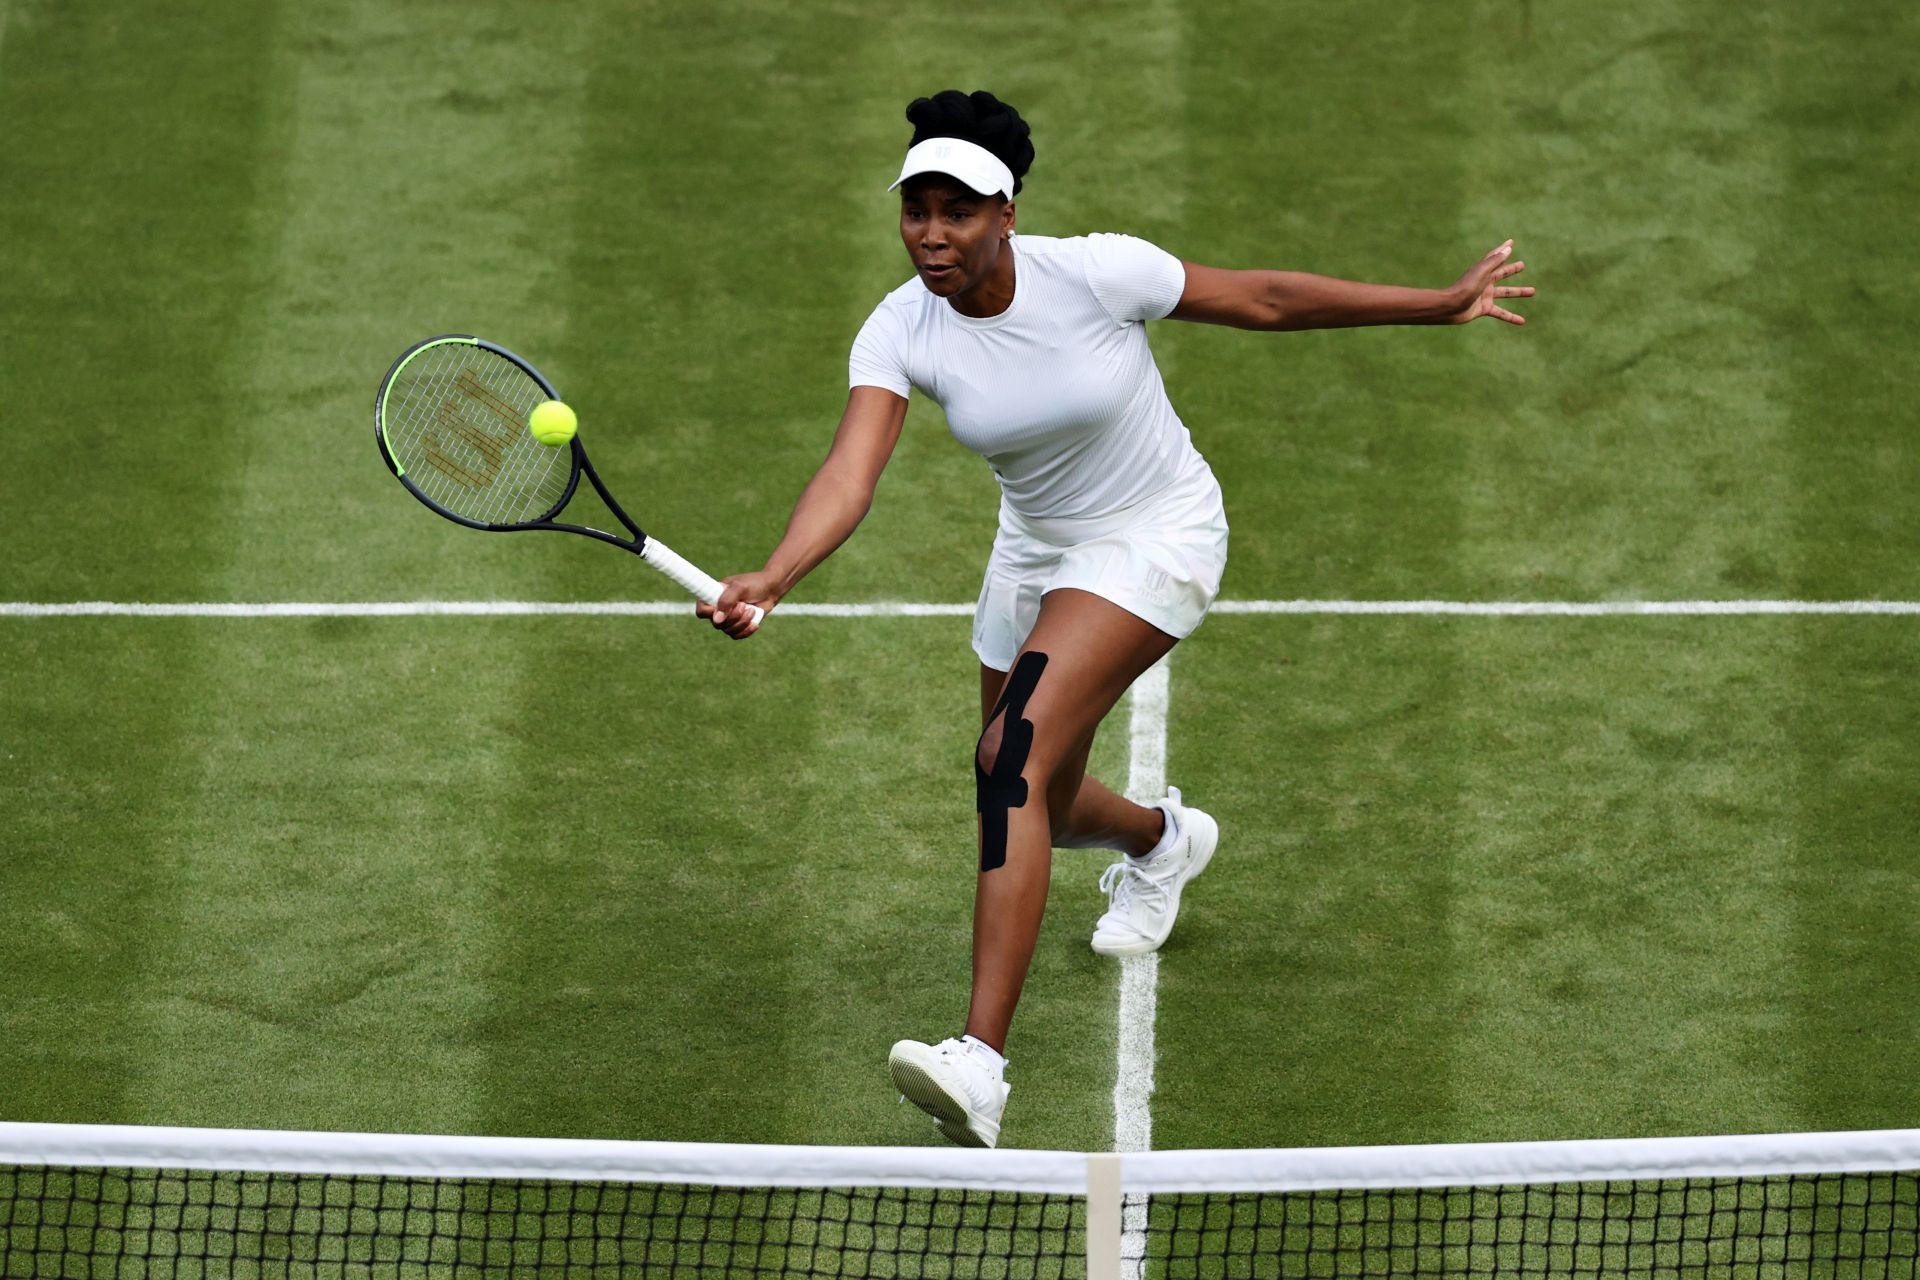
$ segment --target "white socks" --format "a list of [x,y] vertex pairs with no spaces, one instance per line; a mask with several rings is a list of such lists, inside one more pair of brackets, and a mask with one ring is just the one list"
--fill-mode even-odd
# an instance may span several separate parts
[[990,1067],[996,1079],[1003,1077],[1007,1063],[1007,1059],[983,1041],[971,1035],[965,1035],[961,1038],[963,1043],[972,1047],[974,1054]]
[[1128,854],[1127,858],[1139,866],[1169,849],[1179,837],[1179,827],[1172,809],[1165,805],[1160,805],[1165,818],[1163,833],[1157,844],[1148,853],[1140,855]]

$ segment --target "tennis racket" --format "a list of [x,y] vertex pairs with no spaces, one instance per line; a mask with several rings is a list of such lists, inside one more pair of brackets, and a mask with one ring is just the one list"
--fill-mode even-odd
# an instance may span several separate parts
[[[577,434],[564,448],[542,445],[529,433],[528,416],[538,403],[561,398],[550,382],[521,357],[496,344],[468,335],[447,334],[416,343],[396,360],[380,384],[375,407],[376,435],[383,461],[412,495],[436,513],[466,527],[499,532],[545,529],[581,534],[631,552],[707,604],[717,604],[724,585],[642,530],[611,495],[595,471]],[[631,537],[556,519],[577,492],[582,474]],[[751,604],[756,627],[764,612]]]

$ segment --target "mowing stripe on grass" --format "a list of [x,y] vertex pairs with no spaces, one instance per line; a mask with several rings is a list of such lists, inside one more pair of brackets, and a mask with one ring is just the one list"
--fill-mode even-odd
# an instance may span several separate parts
[[[1911,225],[1920,182],[1913,160],[1920,115],[1912,68],[1920,15],[1905,5],[1846,4],[1764,7],[1775,88],[1763,130],[1785,149],[1786,180],[1778,197],[1751,202],[1771,234],[1768,267],[1754,274],[1751,308],[1766,318],[1767,347],[1782,364],[1790,416],[1795,528],[1789,581],[1835,591],[1920,591],[1920,450],[1912,445],[1920,378],[1912,353],[1920,322],[1920,240],[1885,228]],[[1912,633],[1887,629],[1837,647],[1822,626],[1796,626],[1798,652],[1787,677],[1787,742],[1793,754],[1792,981],[1783,987],[1796,1013],[1785,1034],[1800,1047],[1800,1122],[1812,1119],[1854,1129],[1862,1116],[1915,1114],[1912,1064],[1920,1061],[1919,951],[1920,803],[1913,762],[1920,753],[1920,712],[1912,695],[1920,648]],[[1820,288],[1803,287],[1817,270]]]
[[218,507],[232,472],[243,467],[244,419],[224,404],[222,391],[246,354],[245,309],[264,291],[259,204],[276,171],[282,96],[265,63],[279,17],[276,4],[216,6],[200,16],[188,41],[171,29],[162,6],[8,5],[5,82],[0,88],[0,244],[19,246],[0,297],[0,377],[14,406],[9,466],[0,477],[0,506],[27,516],[10,524],[5,558],[10,592],[25,595],[225,592],[205,572],[226,555],[222,537],[197,516]]
[[[1789,1021],[1790,968],[1781,954],[1792,916],[1793,692],[1803,677],[1792,662],[1793,619],[1762,620],[1733,627],[1670,618],[1580,627],[1422,623],[1419,629],[1462,655],[1467,691],[1446,713],[1459,778],[1450,803],[1463,879],[1449,930],[1461,957],[1447,1008],[1473,1033],[1454,1044],[1456,1096],[1447,1118],[1455,1133],[1482,1138],[1748,1131],[1809,1125],[1792,1091],[1795,1058],[1808,1050],[1781,1033]],[[1855,652],[1865,641],[1912,634],[1900,626],[1826,627],[1835,654]]]
[[[504,930],[490,890],[512,846],[510,819],[527,794],[513,734],[486,726],[446,735],[470,704],[503,709],[548,683],[532,664],[491,661],[484,627],[425,623],[398,647],[351,620],[297,625],[238,653],[187,626],[220,661],[196,689],[190,749],[170,758],[191,801],[174,825],[150,985],[167,993],[145,1028],[157,1046],[139,1070],[146,1114],[241,1124],[477,1129],[484,1052],[472,1028],[486,1025]],[[377,464],[367,412],[379,374],[406,343],[442,330],[480,332],[538,352],[567,349],[567,310],[552,301],[552,256],[566,245],[551,194],[575,181],[568,144],[580,126],[577,61],[589,40],[576,14],[546,16],[533,33],[511,4],[389,6],[370,0],[320,0],[285,10],[249,62],[278,94],[275,145],[253,184],[263,289],[235,304],[239,358],[203,391],[211,418],[245,428],[216,500],[199,509],[220,567],[208,594],[231,598],[362,594],[368,572],[392,595],[583,595],[544,564],[486,540],[445,544]]]
[[368,0],[319,0],[290,9],[271,67],[294,106],[275,194],[272,293],[244,315],[250,339],[246,375],[222,390],[221,413],[251,424],[243,460],[225,502],[209,514],[228,549],[226,587],[235,598],[281,596],[290,582],[314,596],[363,596],[369,577],[400,598],[481,594],[603,595],[557,579],[553,560],[519,555],[496,540],[470,540],[431,519],[386,476],[374,446],[370,409],[379,378],[404,347],[438,332],[474,332],[524,352],[566,391],[568,368],[554,357],[573,348],[569,311],[556,293],[571,226],[553,215],[559,196],[580,181],[573,142],[583,126],[580,57],[592,41],[583,12],[555,10],[530,27],[521,11],[495,0],[459,5],[388,6]]
[[[1814,238],[1803,228],[1782,234],[1771,215],[1789,190],[1818,184],[1785,181],[1774,118],[1781,89],[1766,52],[1783,41],[1784,10],[1762,4],[1734,12],[1704,0],[1627,0],[1602,12],[1550,6],[1520,24],[1507,0],[1483,0],[1463,7],[1503,76],[1471,83],[1474,131],[1459,163],[1489,179],[1472,183],[1459,214],[1460,238],[1482,250],[1511,235],[1540,296],[1522,303],[1526,330],[1480,322],[1453,336],[1471,357],[1460,383],[1487,388],[1484,409],[1458,441],[1471,466],[1457,566],[1493,594],[1583,599],[1646,595],[1790,597],[1813,594],[1789,576],[1792,515],[1799,501],[1790,460],[1783,345],[1768,329],[1771,298],[1792,312],[1793,343],[1839,334],[1836,325],[1807,322],[1803,273],[1781,268],[1782,246]],[[1828,578],[1819,589],[1837,595],[1871,594]],[[1845,257],[1826,243],[1816,250],[1822,265]]]
[[[575,615],[661,617],[685,617],[692,611],[690,603],[657,601],[388,601],[359,602],[94,602],[0,602],[0,616],[21,618],[99,616],[224,618]],[[1217,602],[1211,611],[1222,614],[1574,617],[1633,616],[1920,615],[1920,601],[1792,601],[1786,600],[1587,602],[1522,602],[1250,600]],[[882,602],[862,603],[795,603],[779,607],[780,618],[942,617],[971,616],[975,605],[965,603]]]
[[[247,308],[265,290],[259,196],[276,171],[283,96],[265,63],[281,16],[278,3],[197,7],[188,34],[167,5],[81,5],[15,0],[7,5],[4,77],[0,85],[0,243],[13,249],[0,299],[0,384],[9,389],[9,465],[0,475],[0,507],[10,512],[4,570],[10,595],[233,597],[217,570],[226,540],[196,515],[217,507],[243,457],[245,419],[225,409],[221,392],[245,357]],[[0,926],[10,960],[0,1018],[0,1068],[12,1114],[164,1121],[139,1093],[140,1068],[166,1048],[154,1031],[170,999],[157,975],[173,922],[171,868],[189,848],[201,768],[197,728],[207,704],[222,697],[222,638],[196,626],[160,623],[133,637],[58,625],[13,640],[0,696],[6,746],[0,756]]]
[[[1605,12],[1543,9],[1532,33],[1516,28],[1511,4],[1482,0],[1467,9],[1508,74],[1474,89],[1477,124],[1463,163],[1523,180],[1475,182],[1461,210],[1461,234],[1514,235],[1540,289],[1524,332],[1483,324],[1461,334],[1489,409],[1460,442],[1471,463],[1457,560],[1488,595],[1588,600],[1651,596],[1736,597],[1719,614],[1756,612],[1746,600],[1912,593],[1911,580],[1882,574],[1864,591],[1835,574],[1809,590],[1789,576],[1797,505],[1784,360],[1766,315],[1770,294],[1807,324],[1779,250],[1805,230],[1783,232],[1772,214],[1789,189],[1774,119],[1782,85],[1765,53],[1784,37],[1772,5],[1731,12],[1709,0],[1626,0]],[[1765,623],[1726,631],[1653,621],[1631,627],[1433,628],[1462,676],[1451,719],[1457,776],[1447,1004],[1469,1034],[1453,1041],[1454,1125],[1479,1136],[1681,1131],[1706,1112],[1739,1129],[1764,1128],[1796,1105],[1777,992],[1791,973],[1790,739],[1769,686],[1798,684],[1784,641],[1792,627]],[[1632,603],[1628,613],[1699,613]]]

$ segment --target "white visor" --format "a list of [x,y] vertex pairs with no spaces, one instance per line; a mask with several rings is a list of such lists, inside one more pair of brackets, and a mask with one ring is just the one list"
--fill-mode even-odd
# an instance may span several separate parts
[[931,172],[949,174],[979,194],[1001,194],[1011,201],[1014,194],[1014,178],[1008,166],[992,153],[979,145],[957,138],[942,137],[928,139],[911,147],[908,151],[899,177],[887,190],[892,191],[914,176]]

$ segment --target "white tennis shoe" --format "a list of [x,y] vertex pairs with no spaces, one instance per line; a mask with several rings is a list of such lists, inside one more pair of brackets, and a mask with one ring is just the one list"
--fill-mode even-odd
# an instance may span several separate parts
[[1100,881],[1100,890],[1109,895],[1109,908],[1098,921],[1090,944],[1097,953],[1115,956],[1142,955],[1156,950],[1168,939],[1177,917],[1183,888],[1206,869],[1220,836],[1217,822],[1202,810],[1182,805],[1179,789],[1168,787],[1167,799],[1159,804],[1175,827],[1173,843],[1146,860],[1125,857],[1107,868]]
[[935,1118],[940,1133],[960,1146],[992,1148],[996,1145],[1009,1087],[971,1044],[949,1038],[936,1046],[905,1039],[893,1045],[888,1064],[893,1084],[906,1099]]

